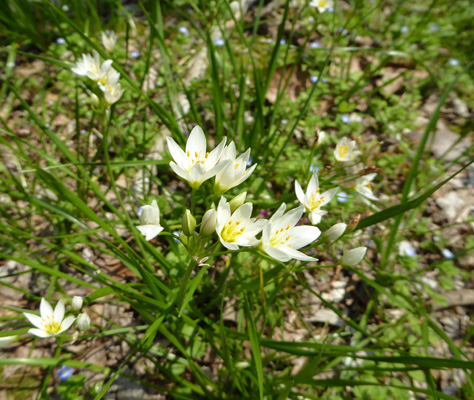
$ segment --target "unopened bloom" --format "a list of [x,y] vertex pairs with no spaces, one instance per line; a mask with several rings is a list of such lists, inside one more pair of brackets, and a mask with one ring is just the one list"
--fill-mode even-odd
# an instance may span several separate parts
[[210,153],[206,152],[206,139],[202,130],[199,126],[195,126],[190,134],[186,146],[186,153],[179,146],[171,137],[167,137],[168,148],[174,161],[170,162],[170,166],[176,174],[187,181],[192,188],[197,188],[206,180],[214,176],[222,170],[226,166],[228,161],[219,162],[225,147],[226,138],[213,150]]
[[260,241],[254,237],[263,230],[263,226],[268,222],[265,220],[258,220],[251,218],[252,208],[252,203],[246,203],[241,206],[232,214],[229,203],[222,196],[217,209],[217,218],[216,231],[222,244],[229,250],[238,250],[239,246],[249,247],[256,246]]
[[297,250],[312,242],[318,238],[321,232],[317,227],[311,226],[295,226],[300,219],[304,212],[304,207],[302,206],[289,211],[285,215],[286,204],[282,203],[278,210],[275,212],[263,229],[260,248],[272,257],[280,261],[285,262],[294,259],[305,261],[316,261],[316,259],[308,256]]
[[309,4],[309,6],[317,8],[320,13],[327,11],[328,11],[334,7],[334,3],[333,0],[312,0]]
[[353,160],[357,156],[362,152],[356,150],[356,142],[347,138],[348,137],[344,137],[339,140],[334,151],[334,155],[337,161],[344,162]]
[[214,186],[214,192],[217,194],[222,194],[245,181],[253,172],[257,165],[256,163],[247,170],[247,166],[250,155],[250,149],[236,158],[236,150],[235,143],[232,141],[225,149],[220,162],[224,162],[225,160],[229,160],[226,165],[216,176]]
[[82,313],[78,315],[77,320],[77,328],[81,331],[85,332],[90,329],[91,321],[91,320],[87,313]]
[[376,173],[372,173],[361,177],[356,180],[356,184],[354,185],[354,189],[359,193],[367,198],[371,200],[377,201],[378,199],[373,193],[371,184],[373,180],[377,174]]
[[82,308],[83,300],[81,296],[74,296],[72,300],[72,308],[77,311],[78,311]]
[[242,205],[244,204],[246,198],[247,192],[244,192],[236,196],[229,201],[230,208],[232,213],[238,208]]
[[347,228],[347,224],[343,223],[339,223],[334,225],[326,231],[325,231],[323,235],[325,239],[332,241],[337,239],[343,235]]
[[359,247],[350,250],[346,252],[343,256],[341,260],[341,264],[351,266],[357,265],[364,257],[366,253],[367,249],[366,247]]
[[12,336],[10,336],[0,337],[0,348],[4,348],[11,344],[12,343],[17,341],[19,337],[16,335]]
[[124,91],[125,90],[121,89],[121,84],[117,82],[110,82],[112,83],[107,82],[103,89],[104,93],[105,100],[108,106],[110,106],[116,102],[120,99]]
[[202,219],[202,220],[200,228],[200,234],[204,236],[211,236],[215,230],[216,229],[217,219],[217,211],[214,209],[210,209],[208,210],[207,210]]
[[182,228],[183,232],[186,236],[190,236],[193,235],[196,225],[196,220],[189,209],[186,209],[182,219]]
[[321,217],[327,213],[327,211],[321,210],[321,207],[329,203],[336,194],[339,188],[333,188],[321,194],[319,187],[319,182],[316,171],[310,181],[307,188],[306,195],[303,191],[298,181],[295,181],[295,190],[298,200],[304,205],[306,210],[309,214],[309,219],[312,224],[317,224],[321,221]]
[[25,316],[36,328],[29,329],[28,333],[29,333],[42,338],[55,336],[67,330],[72,324],[76,318],[73,316],[64,317],[65,311],[65,307],[63,301],[59,300],[54,310],[48,302],[43,297],[40,304],[40,317],[36,315],[28,313],[23,313]]
[[158,235],[164,228],[160,225],[160,211],[158,206],[156,200],[153,200],[151,205],[147,205],[143,206],[142,211],[140,217],[140,225],[136,228],[145,236],[145,240],[149,241]]
[[75,68],[72,68],[72,71],[76,74],[82,76],[86,76],[91,79],[97,82],[104,76],[106,75],[112,64],[113,60],[105,60],[101,67],[100,62],[99,55],[95,50],[93,55],[84,54],[82,55],[83,59],[78,61]]
[[104,47],[108,52],[112,52],[115,46],[117,41],[117,37],[114,31],[106,31],[101,33],[102,43]]

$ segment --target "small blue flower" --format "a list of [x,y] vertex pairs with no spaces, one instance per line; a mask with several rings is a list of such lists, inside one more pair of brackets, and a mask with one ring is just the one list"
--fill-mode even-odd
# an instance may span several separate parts
[[310,23],[314,23],[315,19],[314,21],[314,17],[309,17],[308,20]]
[[448,249],[444,249],[442,250],[442,254],[445,258],[450,259],[452,259],[456,256]]
[[409,257],[415,257],[417,255],[415,250],[414,250],[412,246],[408,245],[407,245],[404,250],[405,255]]
[[325,78],[324,77],[322,81],[324,82],[322,83],[327,83],[327,79]]
[[436,24],[431,24],[429,27],[429,31],[434,32],[438,32],[439,30],[439,26]]
[[433,241],[435,242],[439,242],[440,239],[439,236],[435,235],[433,237]]
[[454,66],[458,66],[460,65],[460,61],[456,59],[452,58],[450,59],[448,60],[450,61],[448,61],[450,65]]
[[174,241],[178,243],[180,242],[179,239],[179,233],[178,231],[174,231],[173,234],[175,236]]
[[314,83],[318,82],[318,79],[320,79],[316,76],[311,76],[310,79],[311,82]]
[[64,38],[60,37],[56,39],[56,43],[62,45],[62,44],[66,44],[66,40]]
[[348,30],[343,28],[344,27],[339,27],[338,29],[338,33],[339,32],[343,35],[344,35],[348,34]]
[[81,129],[80,132],[80,134],[85,134],[87,131],[85,129]]
[[341,115],[341,119],[343,123],[347,123],[346,124],[350,122],[350,116],[346,114],[342,114],[344,115]]
[[247,163],[247,167],[251,166],[253,161],[253,159],[250,155]]
[[61,381],[65,381],[70,378],[70,377],[73,373],[73,368],[71,367],[63,366],[57,371],[57,375],[58,377]]
[[286,119],[282,119],[281,122],[282,125],[286,125],[288,122],[288,120]]
[[221,38],[217,38],[214,40],[214,44],[219,47],[221,47],[225,45],[225,43],[224,39]]
[[310,48],[312,49],[316,49],[321,47],[321,44],[317,41],[312,42],[310,44]]
[[338,202],[342,203],[346,202],[348,198],[348,194],[346,192],[342,191],[340,192],[338,192],[336,196]]
[[137,216],[140,217],[142,213],[143,209],[144,208],[140,206],[137,211]]
[[188,28],[183,26],[182,26],[178,28],[178,31],[182,34],[187,36],[189,32]]
[[280,45],[285,45],[286,44],[286,40],[285,39],[281,39],[280,41]]
[[334,7],[330,7],[326,10],[329,12],[334,12]]
[[130,54],[131,57],[134,58],[138,58],[140,57],[140,53],[137,51],[131,51]]
[[407,34],[409,32],[409,28],[406,26],[402,26],[400,30],[402,32],[400,33]]
[[316,173],[314,172],[318,173],[319,171],[319,167],[315,167],[314,164],[311,164],[310,167],[309,171],[311,172],[309,173]]

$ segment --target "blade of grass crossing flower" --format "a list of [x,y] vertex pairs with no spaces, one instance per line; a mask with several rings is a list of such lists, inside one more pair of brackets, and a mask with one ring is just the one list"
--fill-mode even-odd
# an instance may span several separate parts
[[257,374],[258,385],[259,395],[260,400],[263,400],[264,396],[263,385],[263,367],[262,363],[260,345],[256,327],[251,311],[251,309],[247,293],[244,292],[243,295],[245,303],[245,311],[247,323],[248,334],[250,342],[256,370]]
[[363,219],[359,222],[355,229],[356,230],[362,229],[374,225],[391,218],[395,217],[419,206],[436,191],[461,172],[474,163],[474,158],[467,163],[467,164],[444,180],[433,187],[420,196],[412,200],[404,202],[395,206],[390,207],[377,213]]

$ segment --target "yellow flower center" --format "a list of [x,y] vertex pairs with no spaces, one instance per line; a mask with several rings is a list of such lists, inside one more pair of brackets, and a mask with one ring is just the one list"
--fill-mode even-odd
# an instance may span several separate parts
[[327,0],[319,0],[319,7],[326,7],[327,5]]
[[59,322],[58,322],[53,318],[51,321],[48,316],[48,323],[47,321],[44,325],[44,329],[48,334],[52,333],[55,334],[59,332],[61,327]]
[[221,236],[224,241],[229,242],[235,242],[236,238],[244,232],[246,228],[244,227],[239,227],[242,221],[237,221],[235,222],[231,219],[224,227],[221,233]]
[[342,158],[346,157],[347,154],[349,149],[349,145],[341,145],[338,150],[340,157]]
[[94,74],[98,73],[99,69],[96,63],[95,62],[90,65],[90,71]]
[[196,150],[192,155],[190,151],[187,151],[188,163],[189,168],[188,168],[187,172],[196,164],[200,163],[204,166],[209,154],[207,151],[205,155],[203,159],[202,155],[202,151],[197,152]]
[[319,195],[320,189],[318,188],[316,192],[312,194],[309,200],[310,210],[307,211],[311,211],[317,208],[324,202],[325,196],[320,197]]
[[[281,227],[279,230],[277,229],[270,239],[270,244],[272,247],[276,247],[278,248],[287,244],[287,243],[291,237],[292,236],[287,233],[290,229],[290,225],[289,225],[285,228]],[[289,248],[292,245],[288,245]]]

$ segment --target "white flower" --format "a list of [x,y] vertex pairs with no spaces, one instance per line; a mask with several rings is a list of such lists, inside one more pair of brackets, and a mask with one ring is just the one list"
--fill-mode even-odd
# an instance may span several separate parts
[[317,224],[321,221],[321,217],[327,213],[327,211],[321,210],[321,207],[329,203],[336,194],[339,188],[334,188],[324,192],[325,193],[320,194],[319,183],[316,171],[310,181],[305,195],[298,181],[295,181],[295,190],[298,200],[304,205],[306,210],[309,214],[308,216],[312,224]]
[[351,161],[362,152],[355,150],[356,144],[355,140],[349,140],[346,136],[345,138],[340,139],[336,146],[334,153],[336,160],[342,162]]
[[267,221],[262,219],[258,220],[251,218],[252,208],[252,203],[246,203],[241,206],[231,215],[231,210],[229,204],[224,197],[221,197],[217,210],[217,218],[216,231],[222,244],[229,250],[238,250],[239,246],[249,247],[258,245],[259,241],[255,237],[263,228]]
[[158,206],[156,200],[153,200],[151,205],[146,205],[142,207],[142,211],[140,217],[140,225],[136,228],[145,236],[145,240],[149,241],[158,235],[164,228],[160,225],[160,211]]
[[101,32],[102,43],[104,47],[109,53],[112,52],[115,46],[117,41],[117,37],[114,31],[106,31],[105,32]]
[[109,85],[116,86],[120,77],[120,73],[114,69],[110,67],[106,74],[103,75],[98,82],[97,82],[101,90],[105,92],[107,90],[107,86]]
[[359,193],[367,198],[371,200],[377,201],[379,199],[373,194],[372,190],[371,183],[377,174],[376,173],[372,173],[361,177],[356,180],[356,184],[354,185],[354,189]]
[[28,313],[24,313],[25,317],[37,328],[28,329],[30,330],[27,332],[42,338],[55,336],[67,330],[72,324],[76,318],[73,316],[66,317],[64,320],[65,309],[63,301],[59,300],[54,310],[54,311],[49,303],[43,298],[42,299],[40,305],[40,317],[36,315]]
[[344,254],[341,260],[341,264],[351,266],[353,266],[357,264],[362,260],[366,253],[367,249],[367,247],[360,247],[350,250]]
[[171,137],[167,137],[168,148],[174,161],[170,162],[170,166],[176,174],[187,181],[192,188],[198,188],[203,182],[219,173],[226,166],[229,161],[219,162],[225,147],[226,138],[213,150],[210,153],[206,152],[206,139],[202,130],[199,126],[195,126],[190,134],[186,146],[186,153],[179,146]]
[[323,235],[325,239],[332,241],[337,239],[343,235],[347,227],[347,224],[343,223],[339,223],[334,225],[326,231],[325,231]]
[[252,173],[257,165],[256,163],[247,170],[246,170],[250,155],[250,149],[236,158],[236,150],[235,143],[232,141],[225,149],[220,162],[224,162],[225,160],[229,160],[225,167],[216,176],[214,187],[214,192],[217,194],[222,194],[245,181]]
[[298,250],[312,242],[318,238],[321,232],[317,227],[309,226],[295,226],[300,219],[304,212],[304,207],[302,206],[289,211],[285,215],[286,205],[287,204],[283,203],[264,227],[260,246],[262,250],[272,257],[280,261],[285,262],[294,259],[305,261],[316,261],[315,258],[307,256]]
[[77,311],[78,311],[82,308],[83,300],[81,296],[74,296],[72,300],[72,308]]
[[77,327],[79,330],[84,332],[90,329],[91,321],[91,320],[87,313],[82,313],[78,315],[77,320]]
[[108,106],[112,105],[120,99],[124,91],[121,87],[120,83],[116,82],[110,82],[112,83],[107,82],[103,89],[104,93],[105,100]]
[[309,4],[309,6],[317,8],[320,13],[327,11],[334,8],[334,4],[333,0],[312,0]]
[[78,61],[75,68],[71,68],[73,72],[78,75],[85,76],[97,82],[104,76],[108,73],[113,61],[111,60],[105,60],[101,67],[100,63],[99,54],[95,50],[93,55],[84,54],[82,55],[83,59]]

